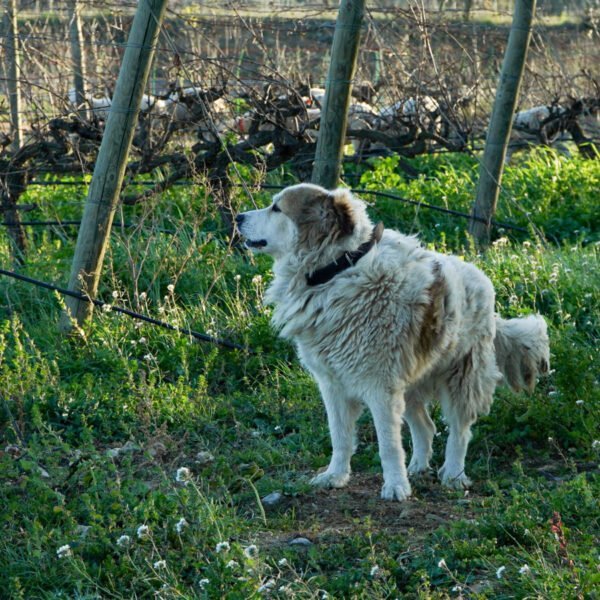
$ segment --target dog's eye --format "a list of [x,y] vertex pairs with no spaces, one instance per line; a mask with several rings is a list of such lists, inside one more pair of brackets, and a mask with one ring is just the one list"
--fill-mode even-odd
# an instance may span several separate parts
[[281,209],[277,206],[279,205],[274,204],[272,207],[272,211],[275,212],[281,212]]

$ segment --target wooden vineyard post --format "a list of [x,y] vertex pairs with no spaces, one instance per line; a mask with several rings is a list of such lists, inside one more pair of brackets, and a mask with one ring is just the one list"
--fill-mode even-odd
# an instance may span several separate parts
[[14,159],[18,157],[23,143],[23,130],[21,84],[21,56],[18,32],[16,0],[4,0],[3,5],[4,9],[3,30],[5,54],[7,88],[9,102],[12,140],[10,146],[12,159],[8,166],[8,170],[0,183],[0,217],[8,224],[8,233],[11,243],[11,251],[15,268],[19,268],[23,264],[27,245],[27,239],[25,231],[22,225],[17,205],[18,198],[24,187],[24,172],[18,166],[14,166]]
[[71,54],[73,69],[74,97],[75,104],[78,108],[78,114],[85,120],[87,112],[85,104],[86,102],[85,95],[85,60],[83,42],[81,18],[81,10],[82,6],[79,0],[69,0],[69,6],[72,12],[69,31]]
[[491,221],[495,213],[500,189],[504,163],[521,81],[531,34],[531,26],[535,10],[536,0],[516,0],[514,14],[498,85],[479,173],[479,179],[470,224],[470,232],[480,248],[489,245]]
[[348,108],[350,101],[352,81],[355,71],[365,4],[364,0],[341,0],[333,40],[330,65],[327,78],[325,99],[323,107],[311,181],[328,189],[338,186],[346,132]]
[[12,150],[16,153],[22,145],[22,110],[20,76],[20,57],[17,21],[16,0],[4,0],[4,20],[6,61],[8,66],[8,71],[7,84],[11,116],[12,142]]
[[[121,66],[110,111],[87,197],[71,270],[69,285],[69,290],[86,294],[92,298],[96,297],[104,257],[124,175],[127,159],[139,113],[142,96],[147,80],[160,28],[167,4],[167,0],[141,0],[136,10]],[[67,311],[60,322],[62,331],[71,331],[73,318],[80,325],[92,315],[93,303],[69,297],[66,301]]]

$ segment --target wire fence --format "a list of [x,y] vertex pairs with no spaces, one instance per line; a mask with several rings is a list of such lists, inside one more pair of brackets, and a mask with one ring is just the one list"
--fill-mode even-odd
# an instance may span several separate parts
[[[231,3],[171,2],[156,50],[152,72],[142,103],[123,202],[132,206],[150,202],[154,196],[196,177],[223,191],[218,200],[226,209],[231,167],[250,198],[252,193],[237,165],[263,173],[287,165],[299,180],[307,179],[311,171],[337,8],[334,4],[278,0],[274,2],[251,1]],[[383,0],[369,4],[363,26],[347,135],[353,149],[347,160],[364,164],[370,157],[399,153],[406,157],[435,152],[477,152],[483,143],[511,19],[512,1]],[[16,3],[17,27],[13,37],[5,26],[0,37],[3,70],[0,74],[0,182],[5,226],[14,233],[19,225],[58,221],[43,215],[23,221],[19,197],[46,174],[81,177],[93,170],[136,3],[63,0],[28,0]],[[533,144],[553,144],[568,152],[565,142],[572,138],[583,151],[600,139],[600,105],[598,1],[540,1],[509,152]],[[23,99],[19,114],[22,133],[18,150],[12,144],[17,126],[10,112],[10,94],[16,84]],[[7,67],[10,42],[18,49],[17,78],[12,78]],[[425,208],[465,217],[460,211],[403,199]],[[82,77],[83,89],[75,89],[76,75]],[[150,181],[140,181],[139,175],[150,175]],[[69,214],[70,227],[79,220]],[[506,222],[504,228],[523,229]],[[516,206],[519,199],[505,198]]]
[[[336,4],[279,0],[234,2],[171,2],[157,46],[151,74],[142,103],[119,214],[112,227],[120,234],[110,250],[116,254],[107,274],[114,281],[128,280],[134,296],[161,280],[178,281],[192,262],[200,265],[203,247],[212,239],[226,252],[202,268],[214,274],[204,286],[202,302],[208,302],[232,249],[231,226],[235,195],[245,195],[252,203],[254,192],[281,189],[267,183],[266,172],[287,169],[300,181],[310,176],[337,10]],[[212,344],[253,354],[251,349],[216,334],[201,333],[52,284],[66,276],[64,251],[47,254],[80,227],[84,188],[95,163],[136,4],[73,0],[15,0],[16,31],[6,23],[0,34],[0,194],[0,223],[22,258],[28,255],[43,279],[0,268],[1,276],[67,296]],[[364,165],[370,158],[398,153],[404,157],[443,152],[465,152],[475,156],[483,144],[511,19],[512,1],[381,0],[369,4],[361,31],[361,44],[349,115],[347,161]],[[600,139],[600,85],[599,2],[588,0],[567,3],[540,0],[511,146],[514,150],[532,144],[560,145],[572,138],[580,149]],[[462,219],[474,217],[454,207],[411,199],[390,191],[366,189],[350,177],[347,181],[361,197],[373,196]],[[73,191],[55,207],[35,200],[35,189],[61,185]],[[173,186],[188,194],[189,206],[174,200],[167,216],[158,213],[156,198]],[[196,214],[192,194],[214,195],[220,229],[206,205]],[[495,228],[523,234],[532,231],[514,223],[493,221]],[[10,100],[16,89],[22,99],[17,119]],[[60,240],[30,233],[45,228],[58,232]],[[505,200],[518,207],[518,200],[505,194]]]
[[[165,101],[183,122],[191,102],[180,93],[187,88],[216,89],[222,101],[216,115],[221,132],[241,133],[239,117],[247,109],[258,110],[265,101],[265,86],[276,86],[278,94],[306,94],[307,88],[324,88],[335,17],[334,6],[295,2],[193,3],[177,3],[169,8],[147,92],[147,110],[164,117]],[[481,140],[495,91],[496,78],[506,39],[512,2],[470,2],[471,18],[465,21],[461,2],[378,2],[368,8],[355,83],[356,103],[363,103],[359,124],[374,128],[375,116],[389,116],[398,102],[406,119],[412,109],[422,121],[437,118],[455,129],[444,134]],[[521,108],[526,109],[570,98],[598,97],[597,72],[600,56],[595,2],[563,3],[561,17],[573,19],[557,26],[558,2],[545,2],[538,13],[522,93]],[[24,100],[21,114],[27,126],[41,129],[53,119],[74,114],[72,41],[73,1],[21,2],[17,38],[22,53],[18,79]],[[106,116],[135,3],[79,2],[86,105],[100,121]],[[10,132],[6,97],[9,77],[5,71],[0,82],[0,91],[5,97],[0,131]],[[395,123],[381,123],[378,128],[389,131]],[[3,30],[1,49],[6,50],[7,33]],[[430,124],[443,138],[440,123]]]
[[159,319],[107,302],[43,281],[8,270],[0,269],[0,275],[44,289],[90,303],[102,309],[106,312],[113,312],[125,315],[128,317],[187,336],[194,339],[232,350],[241,350],[251,354],[256,354],[254,350],[230,340],[217,337],[198,332],[188,328],[180,327]]
[[[453,216],[471,220],[474,219],[483,222],[488,222],[484,219],[476,217],[471,214],[400,196],[389,192],[360,188],[350,188],[350,191],[361,196],[374,196],[393,200],[418,207],[420,209],[430,210]],[[81,226],[81,220],[58,220],[56,221],[21,221],[22,226],[40,227],[63,226]],[[490,225],[502,229],[528,233],[528,229],[509,223],[493,220]],[[63,185],[72,186],[87,186],[82,182],[72,182],[56,181],[54,182],[31,182],[31,186],[59,186]],[[261,184],[259,189],[277,191],[283,190],[285,186],[277,185]],[[134,223],[117,222],[113,223],[114,228],[134,228],[139,226]],[[153,228],[152,230],[173,235],[177,232],[171,229]],[[156,182],[148,181],[141,181],[132,183],[138,185],[156,185]],[[195,186],[194,182],[180,181],[175,185],[184,186]],[[2,226],[10,226],[13,224],[6,222],[0,222]]]

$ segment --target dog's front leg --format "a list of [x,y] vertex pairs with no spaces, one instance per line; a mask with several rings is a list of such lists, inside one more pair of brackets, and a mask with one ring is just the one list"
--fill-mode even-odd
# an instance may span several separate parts
[[350,460],[355,448],[355,434],[356,422],[362,411],[363,407],[361,403],[348,397],[343,391],[342,387],[325,378],[317,378],[327,413],[332,445],[332,455],[330,463],[327,469],[313,478],[311,484],[321,487],[329,487],[338,488],[343,487],[348,483],[351,471]]
[[402,419],[404,410],[404,400],[403,393],[397,392],[393,394],[383,393],[373,394],[365,400],[373,416],[379,447],[379,452],[383,470],[384,483],[381,494],[381,498],[391,500],[396,499],[402,501],[411,495],[411,487],[408,479],[405,461],[405,453],[402,445],[401,432]]

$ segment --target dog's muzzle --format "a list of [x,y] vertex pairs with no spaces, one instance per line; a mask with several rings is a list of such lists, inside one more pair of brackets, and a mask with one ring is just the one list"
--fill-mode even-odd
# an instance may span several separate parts
[[[246,238],[245,243],[246,247],[251,248],[263,248],[267,246],[267,242],[265,239],[253,240]],[[245,213],[240,213],[235,217],[235,221],[238,229],[242,236],[246,237],[242,229],[243,224],[245,219]]]

